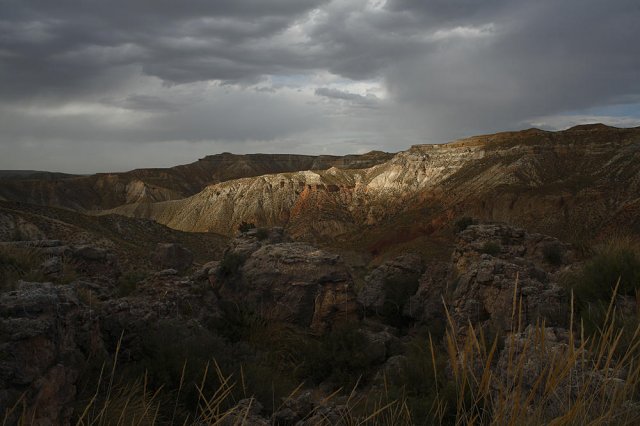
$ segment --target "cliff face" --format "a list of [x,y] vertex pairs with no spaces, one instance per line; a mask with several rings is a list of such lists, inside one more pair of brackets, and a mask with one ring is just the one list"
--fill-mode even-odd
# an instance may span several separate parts
[[278,173],[234,180],[208,186],[201,192],[185,199],[154,203],[135,203],[113,210],[117,213],[154,219],[173,228],[188,231],[213,231],[231,235],[242,221],[252,222],[259,226],[285,226],[292,235],[304,238],[334,238],[357,234],[371,225],[394,226],[397,234],[399,222],[409,231],[431,232],[460,215],[467,214],[486,220],[498,220],[566,236],[607,229],[620,224],[640,232],[637,214],[640,204],[640,129],[619,129],[597,125],[581,126],[560,132],[549,132],[535,129],[475,137],[443,145],[418,145],[397,154],[387,162],[358,170],[331,168],[325,170]]
[[370,167],[388,160],[393,155],[381,152],[371,152],[363,155],[333,156],[322,156],[266,154],[237,155],[226,153],[206,157],[194,163],[163,169],[139,169],[128,172],[79,176],[45,173],[38,173],[22,176],[21,180],[13,176],[0,174],[0,199],[49,206],[62,207],[82,211],[110,209],[124,204],[156,202],[179,199],[195,194],[204,189],[207,185],[245,177],[274,173],[316,169],[325,169],[330,167],[353,168]]

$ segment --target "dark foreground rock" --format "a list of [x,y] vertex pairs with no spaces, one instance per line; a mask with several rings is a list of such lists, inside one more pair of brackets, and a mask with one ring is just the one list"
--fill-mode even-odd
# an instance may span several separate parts
[[[565,326],[568,321],[568,293],[557,283],[561,272],[572,265],[576,257],[570,246],[551,237],[540,234],[530,234],[521,229],[503,224],[481,224],[470,226],[460,234],[450,262],[426,261],[415,292],[403,306],[403,314],[417,323],[424,324],[433,329],[442,329],[449,321],[445,312],[446,305],[454,322],[463,327],[469,323],[499,333],[512,330],[518,323],[522,326],[542,321],[551,326]],[[377,300],[372,297],[362,301]]]
[[[339,256],[304,243],[280,242],[273,243],[274,239],[259,240],[251,235],[242,235],[233,243],[219,266],[213,280],[221,299],[258,312],[264,317],[287,322],[306,327],[310,327],[313,331],[321,333],[331,328],[335,323],[355,320],[359,317],[360,311],[353,289],[353,281],[347,267]],[[276,235],[275,242],[280,239]]]
[[[76,382],[89,355],[104,352],[99,335],[97,317],[92,317],[78,296],[75,286],[55,286],[50,283],[18,282],[16,290],[0,294],[0,405],[0,412],[6,413],[22,396],[27,410],[24,418],[33,420],[33,424],[68,424],[72,412],[70,406],[76,399]],[[22,407],[18,407],[17,413],[21,413]]]

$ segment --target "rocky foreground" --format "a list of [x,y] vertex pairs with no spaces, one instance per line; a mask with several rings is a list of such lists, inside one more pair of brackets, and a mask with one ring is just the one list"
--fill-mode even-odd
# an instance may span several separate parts
[[[30,249],[45,255],[30,276],[39,276],[38,282],[22,280],[4,285],[0,297],[0,413],[19,405],[11,416],[33,419],[33,424],[68,424],[81,414],[84,380],[98,361],[112,362],[117,355],[117,368],[130,372],[164,346],[195,344],[192,355],[210,342],[223,345],[222,352],[204,354],[208,357],[242,356],[249,366],[259,354],[247,355],[246,349],[256,337],[224,334],[245,331],[234,318],[240,312],[265,324],[281,324],[320,339],[348,325],[364,337],[358,350],[367,354],[370,365],[359,391],[366,393],[381,386],[382,377],[404,369],[408,362],[412,331],[428,325],[433,330],[454,326],[460,343],[469,335],[469,330],[503,336],[506,347],[492,367],[497,377],[509,374],[507,355],[509,344],[521,352],[529,349],[520,341],[540,323],[547,327],[546,351],[557,352],[575,343],[571,337],[569,295],[560,282],[561,275],[577,267],[578,258],[571,246],[551,237],[500,224],[471,225],[458,235],[456,247],[449,262],[432,261],[407,253],[370,270],[361,286],[355,284],[349,267],[340,256],[308,244],[291,241],[282,228],[252,229],[232,240],[221,259],[194,266],[192,252],[177,244],[159,244],[152,255],[155,269],[138,278],[124,277],[115,254],[104,248],[71,245],[63,241],[40,240],[3,243],[2,249]],[[329,401],[323,398],[331,392],[331,378],[314,387],[306,387],[267,411],[264,400],[243,399],[234,408],[253,424],[335,424],[344,419],[347,400],[339,398]],[[535,375],[544,369],[545,356],[530,357],[524,386],[535,387]],[[550,404],[545,415],[553,416],[559,406]],[[575,383],[567,382],[562,389],[568,393]],[[224,346],[225,338],[234,340],[233,346]],[[150,336],[161,337],[150,343]],[[313,380],[301,381],[311,386]]]

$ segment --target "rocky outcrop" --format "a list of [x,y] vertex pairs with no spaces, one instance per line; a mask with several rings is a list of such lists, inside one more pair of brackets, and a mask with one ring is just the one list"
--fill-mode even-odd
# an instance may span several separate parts
[[[0,390],[0,412],[5,413],[12,408],[22,395],[27,411],[23,418],[32,420],[34,425],[68,424],[72,413],[70,406],[76,396],[76,382],[89,356],[103,352],[96,319],[78,298],[75,286],[56,286],[50,283],[38,283],[20,282],[14,291],[0,294]],[[18,407],[16,414],[21,415],[22,407]]]
[[369,313],[376,315],[386,315],[401,316],[408,305],[409,297],[415,293],[418,287],[418,280],[421,275],[423,267],[421,257],[410,254],[400,256],[384,263],[369,273],[364,280],[364,285],[358,293],[357,299]]
[[420,323],[427,324],[443,329],[446,322],[446,317],[444,308],[445,304],[445,300],[448,296],[449,288],[453,285],[452,272],[452,266],[450,262],[436,261],[426,262],[424,274],[419,278],[417,291],[412,295],[404,306],[404,315]]
[[216,289],[221,299],[228,302],[236,303],[245,308],[255,310],[268,318],[289,322],[306,327],[321,333],[331,328],[334,323],[349,321],[359,317],[360,311],[353,289],[353,281],[346,266],[339,256],[304,243],[279,242],[282,238],[278,230],[273,231],[262,240],[258,239],[257,230],[239,236],[231,245],[220,264],[216,274],[213,278]]
[[[10,256],[26,255],[29,259],[43,259],[41,264],[32,262],[34,270],[22,270],[28,276],[46,277],[54,282],[9,282],[0,292],[0,411],[3,416],[18,402],[14,415],[38,425],[69,424],[77,398],[78,381],[87,366],[87,360],[106,360],[119,348],[119,361],[125,363],[140,359],[149,348],[149,334],[166,336],[166,330],[170,330],[183,341],[214,340],[208,328],[220,315],[217,299],[209,283],[169,274],[150,274],[130,283],[121,281],[117,259],[113,252],[93,245],[72,245],[60,240],[33,240],[1,243]],[[17,419],[9,416],[9,423]]]
[[404,315],[417,322],[430,325],[438,329],[444,329],[448,322],[445,310],[446,304],[455,323],[463,327],[468,323],[500,333],[510,331],[518,323],[522,326],[544,320],[549,325],[565,325],[568,320],[568,295],[558,284],[559,276],[576,261],[576,255],[570,245],[549,236],[525,231],[505,224],[479,224],[470,226],[460,233],[450,262],[436,261],[427,261],[418,282],[417,290],[404,306]]
[[[461,233],[459,243],[452,257],[455,278],[452,288],[452,312],[454,320],[459,324],[469,323],[501,332],[517,329],[518,324],[524,325],[544,321],[549,325],[561,326],[568,323],[568,296],[565,290],[558,285],[550,271],[561,266],[563,261],[573,256],[567,246],[552,238],[538,234],[528,234],[524,230],[500,224],[471,225]],[[551,245],[558,247],[561,255],[560,264],[554,256],[552,263],[541,261],[545,248]]]
[[0,213],[0,241],[27,240],[38,240],[45,239],[46,237],[42,230],[39,229],[37,225],[20,216],[2,212],[4,213]]
[[[495,394],[506,399],[502,403],[506,407],[523,407],[519,410],[528,413],[540,423],[552,423],[554,419],[566,418],[567,408],[575,406],[579,413],[578,418],[592,419],[605,414],[605,419],[637,419],[640,414],[640,406],[632,397],[633,392],[624,390],[628,371],[617,364],[617,360],[603,361],[608,356],[607,352],[590,351],[591,346],[582,344],[577,340],[571,338],[571,332],[563,328],[542,327],[530,325],[521,332],[511,334],[505,337],[505,346],[499,356],[494,369],[495,373],[493,387]],[[582,406],[574,403],[581,400]]]

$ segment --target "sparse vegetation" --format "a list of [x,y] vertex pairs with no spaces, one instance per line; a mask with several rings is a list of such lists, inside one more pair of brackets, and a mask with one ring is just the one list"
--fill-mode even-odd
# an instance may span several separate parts
[[370,370],[374,364],[371,352],[367,350],[368,344],[367,338],[362,332],[352,325],[346,325],[335,329],[318,339],[309,341],[305,350],[304,362],[301,372],[301,378],[308,377],[317,383],[327,380],[339,388],[344,390],[354,388]]
[[240,268],[246,260],[242,255],[236,253],[230,252],[226,252],[223,257],[220,263],[218,271],[221,277],[227,278],[233,276]]
[[554,266],[558,266],[562,264],[564,256],[562,246],[557,242],[553,242],[555,243],[548,244],[543,247],[543,256],[545,261],[550,264]]
[[144,270],[138,269],[127,271],[120,275],[117,286],[117,292],[119,297],[125,297],[133,293],[136,289],[139,283],[145,279],[149,276],[149,272]]
[[18,280],[33,281],[44,281],[46,278],[40,269],[40,266],[45,258],[37,249],[29,248],[23,248],[8,246],[2,246],[0,249],[0,291],[10,290],[14,287]]
[[256,234],[256,238],[261,241],[266,240],[269,236],[269,230],[265,228],[258,228]]
[[635,296],[636,292],[640,287],[640,250],[637,245],[626,239],[617,239],[603,244],[596,247],[593,257],[585,263],[582,269],[570,279],[570,284],[575,293],[579,303],[608,302],[614,289],[619,281],[619,294],[626,296]]
[[256,228],[255,224],[243,221],[240,224],[238,227],[238,231],[242,233],[245,233],[252,229],[254,229]]
[[488,254],[494,256],[500,253],[501,249],[501,247],[499,243],[491,241],[487,241],[489,242],[484,243],[480,250],[483,253]]
[[455,222],[454,227],[457,233],[459,233],[463,231],[469,227],[469,226],[474,224],[474,221],[472,217],[467,216],[463,216]]

